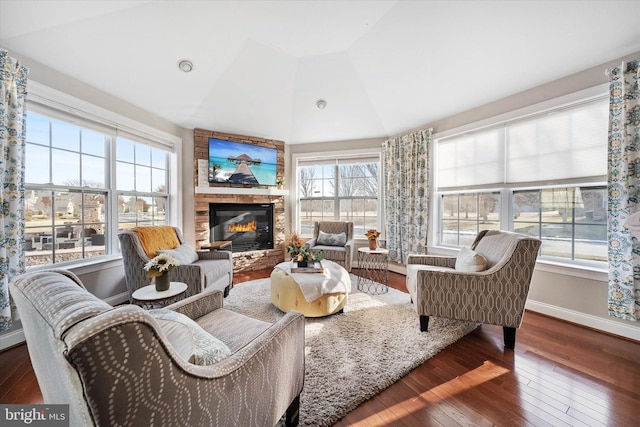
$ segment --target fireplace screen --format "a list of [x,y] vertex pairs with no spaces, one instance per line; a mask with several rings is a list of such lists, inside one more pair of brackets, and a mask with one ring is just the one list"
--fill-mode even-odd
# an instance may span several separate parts
[[273,204],[229,204],[211,203],[209,207],[210,241],[232,241],[232,252],[243,252],[256,250],[273,249]]

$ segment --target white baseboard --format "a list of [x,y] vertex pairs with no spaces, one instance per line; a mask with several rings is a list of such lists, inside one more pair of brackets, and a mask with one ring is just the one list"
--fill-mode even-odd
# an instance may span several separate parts
[[[23,343],[25,339],[24,333],[22,328],[18,328],[8,332],[4,334],[0,335],[0,351],[19,344]],[[104,301],[113,306],[128,302],[129,298],[128,292],[124,292],[104,299]]]
[[0,336],[0,351],[22,343],[26,340],[22,328],[18,328],[20,329],[13,330],[1,335]]
[[564,320],[573,323],[616,335],[637,341],[640,341],[640,327],[632,326],[616,321],[583,313],[552,305],[531,300],[527,300],[526,309]]

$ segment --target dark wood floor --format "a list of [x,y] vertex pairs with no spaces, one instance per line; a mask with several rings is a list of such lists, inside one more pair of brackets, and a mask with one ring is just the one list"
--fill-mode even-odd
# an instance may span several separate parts
[[[504,350],[501,327],[484,325],[436,355],[383,392],[362,404],[339,422],[337,426],[450,426],[454,425],[483,426],[487,425],[510,426],[640,426],[640,343],[618,338],[527,311],[522,327],[518,330],[515,351]],[[42,403],[42,398],[24,344],[0,353],[0,403]],[[235,283],[268,276],[270,271],[262,271],[236,274]],[[390,272],[390,286],[405,292],[404,276]]]

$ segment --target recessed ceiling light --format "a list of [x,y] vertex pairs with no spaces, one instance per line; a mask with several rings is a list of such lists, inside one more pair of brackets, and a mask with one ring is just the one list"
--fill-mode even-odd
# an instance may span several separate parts
[[193,69],[193,63],[189,60],[185,59],[178,61],[178,66],[180,70],[186,73],[191,72]]
[[325,100],[321,99],[320,99],[316,101],[316,105],[318,109],[323,109],[327,106],[327,102]]

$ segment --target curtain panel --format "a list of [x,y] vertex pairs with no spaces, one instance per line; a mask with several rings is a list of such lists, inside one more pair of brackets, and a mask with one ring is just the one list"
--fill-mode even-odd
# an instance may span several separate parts
[[425,252],[427,235],[429,206],[430,146],[432,138],[432,129],[427,129],[403,136],[387,140],[383,144],[384,184],[385,192],[385,231],[386,245],[389,252],[389,259],[406,264],[409,254]]
[[24,203],[24,170],[27,79],[28,69],[9,56],[6,50],[0,49],[0,147],[2,151],[2,160],[0,164],[0,175],[2,179],[2,191],[0,195],[0,331],[11,329],[11,306],[8,285],[12,278],[25,271],[24,260],[24,232],[25,226]]
[[606,71],[609,77],[610,106],[609,111],[608,155],[608,259],[609,267],[608,306],[609,316],[634,321],[640,319],[640,235],[635,231],[640,213],[640,94],[638,86],[640,78],[639,59]]

